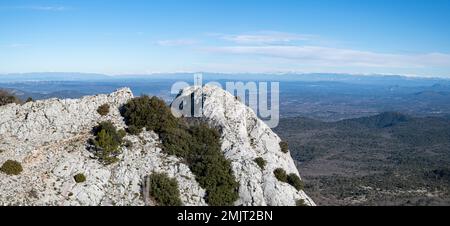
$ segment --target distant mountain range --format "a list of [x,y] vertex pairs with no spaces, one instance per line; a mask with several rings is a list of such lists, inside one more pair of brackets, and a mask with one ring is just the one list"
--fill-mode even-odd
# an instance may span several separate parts
[[[264,74],[250,73],[232,74],[218,73],[200,72],[206,80],[250,80],[263,81],[261,80],[274,81],[287,81],[291,80],[298,81],[327,81],[342,82],[358,84],[383,85],[391,84],[414,85],[422,84],[423,85],[434,85],[438,84],[450,86],[450,79],[439,78],[409,77],[397,75],[358,75],[344,74],[322,73],[300,74],[291,73],[275,74]],[[128,79],[192,79],[193,73],[166,73],[144,74],[105,75],[104,74],[68,72],[40,72],[38,73],[22,73],[0,74],[0,82],[48,81],[86,81],[105,80]]]

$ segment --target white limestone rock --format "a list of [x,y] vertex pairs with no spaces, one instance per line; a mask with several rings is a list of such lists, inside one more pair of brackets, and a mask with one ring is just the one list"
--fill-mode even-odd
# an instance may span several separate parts
[[[203,118],[212,125],[220,128],[222,132],[222,149],[226,158],[232,161],[233,170],[240,184],[239,198],[234,205],[243,205],[247,206],[254,205],[286,206],[295,205],[296,200],[303,199],[307,205],[315,205],[313,201],[302,191],[298,191],[289,184],[278,181],[272,172],[277,168],[283,168],[288,174],[293,173],[300,176],[298,171],[290,154],[281,152],[279,144],[281,140],[267,125],[258,118],[252,109],[242,103],[231,94],[216,86],[208,85],[203,87],[195,86],[186,88],[181,91],[179,95],[180,100],[189,101],[194,96],[194,105],[201,106],[203,101]],[[267,163],[263,171],[253,160],[259,156],[265,159]]]
[[[101,121],[110,121],[120,128],[126,127],[118,108],[133,97],[132,91],[126,87],[108,95],[89,96],[79,99],[67,99],[63,100],[53,99],[32,102],[21,105],[12,104],[0,107],[0,166],[9,159],[21,162],[24,171],[18,176],[10,176],[0,172],[0,205],[156,205],[150,200],[144,200],[142,193],[142,184],[146,176],[154,172],[164,172],[178,181],[183,205],[206,205],[204,198],[205,190],[199,186],[187,165],[179,158],[164,154],[161,150],[158,135],[151,131],[144,131],[139,136],[129,135],[124,138],[133,145],[123,148],[119,163],[106,166],[99,163],[86,148],[87,140],[92,137],[91,129]],[[297,191],[288,184],[277,181],[272,172],[275,168],[282,167],[289,173],[299,174],[289,154],[282,153],[278,144],[280,139],[248,108],[228,93],[215,87],[205,87],[205,120],[223,129],[222,137],[223,141],[222,149],[226,157],[232,161],[232,168],[240,184],[239,199],[235,205],[294,205],[297,199],[304,199],[309,206],[315,204],[303,191]],[[103,117],[97,113],[97,107],[106,103],[110,105],[110,113]],[[260,156],[267,161],[266,169],[262,171],[253,160]],[[76,183],[73,177],[79,173],[83,173],[87,179],[85,183]],[[202,92],[198,86],[183,90],[182,95],[189,95],[193,92]]]

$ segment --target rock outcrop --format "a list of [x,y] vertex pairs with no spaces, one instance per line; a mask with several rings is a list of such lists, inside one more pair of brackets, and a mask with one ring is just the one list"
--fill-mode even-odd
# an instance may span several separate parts
[[[188,166],[180,159],[162,152],[158,135],[151,131],[145,131],[138,135],[128,135],[124,138],[132,145],[123,146],[119,162],[108,166],[99,163],[87,149],[87,140],[92,137],[90,130],[101,121],[110,121],[120,128],[126,127],[118,108],[134,97],[130,89],[125,88],[108,95],[89,96],[79,99],[52,99],[27,103],[23,105],[12,104],[0,107],[0,167],[6,160],[16,160],[22,164],[23,172],[15,177],[0,172],[0,205],[154,205],[151,200],[144,200],[142,193],[142,184],[146,176],[153,172],[164,172],[178,181],[182,201],[184,205],[207,205],[204,199],[205,190],[199,186]],[[302,199],[309,205],[315,204],[303,191],[298,191],[288,184],[277,181],[273,174],[274,169],[280,167],[291,173],[299,174],[289,153],[281,153],[279,145],[280,138],[258,119],[252,110],[236,100],[232,95],[218,88],[208,86],[187,88],[182,91],[182,96],[202,91],[204,98],[204,119],[209,123],[222,128],[222,147],[225,157],[231,160],[234,173],[240,184],[239,198],[235,205],[295,205],[295,200]],[[109,104],[111,111],[105,116],[101,116],[96,110],[102,104]],[[253,160],[257,157],[263,157],[267,162],[267,166],[262,171]],[[79,173],[83,173],[87,179],[85,183],[75,183],[74,176]]]
[[[280,149],[280,139],[266,124],[259,120],[253,110],[242,103],[236,97],[216,86],[205,86],[203,87],[189,87],[181,91],[178,98],[192,101],[194,106],[203,106],[202,117],[209,123],[214,126],[219,127],[222,133],[222,149],[226,158],[231,160],[234,173],[240,184],[239,199],[234,205],[265,205],[276,206],[295,205],[296,200],[303,199],[307,205],[314,205],[314,202],[302,191],[298,191],[289,184],[278,181],[272,172],[277,168],[283,168],[288,174],[293,173],[300,176],[292,158],[289,153],[283,153]],[[267,163],[263,170],[253,161],[258,157],[262,157]]]

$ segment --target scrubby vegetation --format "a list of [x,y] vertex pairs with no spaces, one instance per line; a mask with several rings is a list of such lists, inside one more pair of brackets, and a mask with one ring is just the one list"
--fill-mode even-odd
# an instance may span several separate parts
[[[448,205],[450,198],[450,177],[445,170],[450,164],[450,123],[449,118],[439,117],[414,117],[392,113],[385,113],[369,117],[332,122],[323,122],[301,117],[281,119],[279,126],[273,130],[289,143],[291,156],[296,160],[303,179],[307,182],[304,189],[318,205]],[[434,195],[426,196],[422,191],[426,191]],[[325,173],[317,176],[317,169]],[[301,168],[307,164],[308,168]]]
[[0,166],[0,171],[8,175],[19,175],[23,170],[22,166],[19,162],[12,160],[7,160],[2,166],[1,168]]
[[154,131],[157,133],[161,133],[163,129],[169,128],[173,128],[177,126],[177,120],[172,115],[170,110],[162,100],[156,97],[142,96],[133,99],[123,106],[122,110],[122,114],[126,121],[128,128],[129,132],[133,134],[137,134],[141,132],[143,128]]
[[207,190],[207,194],[206,201],[211,205],[219,206],[232,205],[238,197],[237,189],[238,185],[233,174],[230,161],[225,159],[221,150],[220,135],[215,129],[209,128],[204,122],[191,127],[192,141],[190,151],[186,159],[192,171],[196,176],[197,180],[201,186]]
[[123,142],[123,138],[126,134],[124,130],[117,131],[117,129],[111,122],[107,121],[105,122],[101,122],[98,126],[94,127],[93,132],[96,138],[90,141],[95,147],[94,153],[99,160],[105,164],[111,164],[117,161],[117,157],[120,153],[120,146]]
[[298,190],[303,190],[304,186],[304,184],[303,182],[296,174],[292,173],[287,176],[287,182],[291,185]]
[[304,200],[302,199],[298,199],[296,202],[296,206],[307,206]]
[[19,98],[18,98],[12,94],[4,90],[0,90],[0,106],[1,106],[13,103],[19,104],[21,102]]
[[109,113],[110,109],[110,105],[108,104],[104,104],[100,106],[99,106],[97,110],[97,111],[101,116],[105,116]]
[[266,159],[265,161],[262,157],[258,157],[254,159],[254,160],[261,169],[264,170],[264,169],[266,165]]
[[133,143],[129,140],[125,140],[123,144],[124,147],[131,148],[133,147]]
[[86,176],[84,174],[80,173],[78,175],[77,173],[74,177],[75,182],[78,183],[82,183],[86,181]]
[[196,180],[206,191],[206,200],[209,205],[217,206],[232,205],[238,197],[238,185],[232,171],[230,162],[226,159],[221,151],[220,134],[216,129],[210,127],[204,123],[193,120],[175,118],[172,114],[169,107],[160,99],[155,97],[142,96],[131,100],[123,107],[121,111],[128,126],[129,132],[135,134],[141,132],[143,128],[155,131],[159,136],[161,140],[164,152],[184,159],[192,171],[196,176]]
[[274,170],[274,174],[277,179],[282,182],[287,182],[287,175],[285,170],[281,168],[278,168]]
[[149,195],[161,206],[181,206],[182,204],[180,197],[180,194],[177,181],[173,178],[169,178],[167,174],[163,173],[152,173],[148,178],[147,183]]
[[281,141],[279,144],[282,152],[284,153],[288,153],[289,147],[288,143],[284,141]]
[[287,174],[285,170],[281,168],[278,168],[274,170],[274,174],[277,179],[282,182],[288,183],[292,186],[298,190],[302,190],[304,187],[303,181],[301,181],[301,180],[296,174],[292,173],[288,175]]

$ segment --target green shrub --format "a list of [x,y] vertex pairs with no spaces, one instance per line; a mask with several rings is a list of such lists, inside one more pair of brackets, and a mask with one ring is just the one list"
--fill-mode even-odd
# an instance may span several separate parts
[[192,135],[191,151],[187,157],[191,170],[196,176],[197,180],[202,187],[206,189],[207,193],[206,201],[207,201],[209,205],[218,206],[231,206],[238,198],[238,189],[239,185],[236,181],[231,166],[231,162],[225,158],[221,150],[220,133],[215,129],[210,127],[204,123],[200,123],[191,126],[190,131]]
[[97,111],[101,116],[105,116],[109,113],[110,109],[110,105],[108,104],[104,104],[100,106],[99,106],[97,110]]
[[302,199],[298,199],[296,202],[296,206],[307,206],[304,200]]
[[287,175],[285,170],[281,168],[278,168],[274,170],[274,174],[277,179],[282,182],[287,182]]
[[123,138],[125,135],[125,131],[122,130],[118,131],[114,125],[110,121],[105,122],[101,122],[98,126],[94,127],[93,131],[96,138],[91,142],[95,147],[95,154],[98,159],[105,164],[110,164],[115,162],[118,160],[117,157],[120,153],[120,146],[123,142]]
[[148,183],[147,185],[149,189],[149,195],[154,198],[157,203],[162,206],[181,206],[182,204],[180,197],[180,194],[177,181],[173,178],[168,178],[167,174],[161,173],[152,173],[148,178]]
[[124,146],[128,148],[132,148],[133,147],[133,143],[129,140],[125,140],[124,142]]
[[266,165],[266,159],[265,161],[262,157],[258,157],[254,159],[254,160],[260,168],[264,170],[264,169]]
[[29,102],[33,102],[34,101],[32,97],[28,97],[25,102],[28,103]]
[[186,159],[191,152],[192,144],[194,141],[192,136],[190,132],[187,128],[179,127],[174,128],[164,128],[163,131],[159,134],[161,141],[163,145],[163,151],[168,154],[177,156]]
[[12,94],[4,90],[0,90],[0,106],[1,106],[13,103],[19,104],[21,102],[19,98],[18,98]]
[[121,139],[120,138],[121,142],[123,142],[123,138],[127,135],[126,131],[123,129],[121,129],[117,131],[118,135]]
[[19,175],[23,170],[23,169],[20,163],[16,161],[12,160],[7,160],[2,166],[1,168],[0,166],[0,171],[8,175]]
[[157,134],[161,132],[163,128],[171,128],[176,127],[177,121],[175,117],[173,116],[169,107],[167,107],[163,100],[156,97],[143,96],[141,97],[133,98],[124,105],[122,109],[122,115],[125,119],[126,123],[129,127],[129,132],[133,134],[137,134],[141,132],[144,127],[148,130],[154,130]]
[[296,174],[292,173],[287,176],[287,182],[291,185],[298,190],[303,190],[304,186],[304,184],[303,182]]
[[288,153],[289,147],[288,143],[284,141],[281,141],[279,144],[282,152],[284,153]]
[[165,153],[179,157],[184,159],[191,170],[196,177],[197,182],[206,190],[206,200],[209,205],[218,206],[232,205],[238,197],[238,185],[231,169],[231,163],[224,156],[221,150],[220,133],[215,129],[211,128],[206,124],[191,119],[191,126],[185,121],[189,119],[180,119],[173,116],[169,107],[161,100],[155,97],[142,96],[131,100],[122,108],[121,112],[124,117],[128,127],[129,132],[135,134],[141,132],[144,127],[148,130],[153,130],[158,134],[162,143],[162,148]]
[[78,175],[77,173],[74,177],[75,182],[78,183],[82,183],[86,181],[86,176],[84,174],[80,173]]

